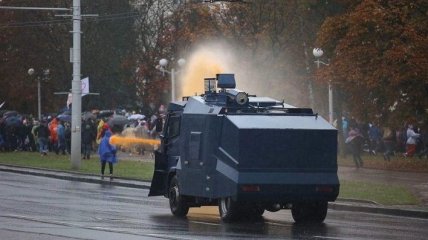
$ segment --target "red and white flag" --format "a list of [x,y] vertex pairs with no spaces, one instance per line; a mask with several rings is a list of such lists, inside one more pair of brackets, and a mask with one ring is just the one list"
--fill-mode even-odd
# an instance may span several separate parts
[[[89,78],[87,77],[83,79],[81,79],[81,95],[82,97],[88,94],[89,94]],[[67,107],[69,107],[72,102],[72,93],[69,93],[67,99]]]
[[89,78],[87,77],[81,80],[81,84],[82,96],[84,96],[88,94],[89,94]]

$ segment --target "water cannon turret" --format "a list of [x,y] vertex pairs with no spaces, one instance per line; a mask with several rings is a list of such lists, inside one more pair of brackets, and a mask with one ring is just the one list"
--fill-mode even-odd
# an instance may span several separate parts
[[216,78],[205,78],[204,81],[204,88],[205,94],[216,93]]
[[[205,94],[204,98],[206,102],[214,103],[218,105],[222,105],[234,107],[245,107],[248,103],[248,94],[242,91],[235,89],[236,85],[234,74],[216,74],[216,78],[204,78],[205,84]],[[217,92],[217,88],[220,88],[219,92]]]
[[225,92],[226,89],[234,89],[236,86],[235,77],[234,79],[234,74],[216,74],[216,78],[205,78],[204,81],[204,86],[205,94],[216,93],[218,87],[220,90],[220,92]]
[[236,85],[234,74],[216,74],[217,83],[217,87],[223,89],[221,90],[228,89],[233,89],[237,86]]
[[244,92],[237,89],[226,89],[225,91],[229,101],[233,104],[236,104],[240,106],[244,106],[247,105],[249,98],[248,99],[248,94]]

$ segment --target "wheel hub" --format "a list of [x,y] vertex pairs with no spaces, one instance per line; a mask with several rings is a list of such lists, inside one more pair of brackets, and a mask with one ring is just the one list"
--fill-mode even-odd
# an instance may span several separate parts
[[175,206],[176,206],[176,203],[177,205],[179,195],[178,188],[179,187],[175,186],[174,187],[170,189],[170,194],[169,192],[170,196],[171,204]]
[[227,213],[230,207],[230,198],[222,198],[220,204],[221,204],[221,208],[223,213]]

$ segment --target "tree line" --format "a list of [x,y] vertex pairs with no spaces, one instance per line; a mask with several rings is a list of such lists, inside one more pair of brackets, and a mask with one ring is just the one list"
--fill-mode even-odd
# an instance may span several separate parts
[[[343,114],[364,121],[379,121],[390,124],[400,124],[404,121],[417,121],[427,119],[428,97],[427,55],[428,39],[428,0],[407,1],[391,0],[279,0],[207,1],[115,0],[82,1],[82,14],[98,13],[98,18],[84,18],[82,25],[82,76],[89,76],[91,91],[100,92],[100,96],[84,96],[82,103],[82,110],[115,108],[120,107],[150,113],[161,104],[169,101],[170,79],[168,74],[163,74],[156,68],[161,58],[169,59],[171,68],[178,58],[190,59],[198,45],[209,42],[221,42],[229,47],[223,55],[234,54],[231,69],[241,69],[240,78],[248,80],[251,94],[271,96],[296,106],[313,107],[315,111],[327,117],[328,105],[327,90],[328,82],[334,87],[334,116],[339,119]],[[55,111],[65,105],[65,97],[54,95],[54,91],[66,91],[70,89],[72,68],[69,59],[71,20],[64,17],[57,17],[54,12],[38,11],[0,10],[0,53],[1,57],[0,72],[0,101],[7,101],[7,108],[35,113],[37,106],[36,82],[26,72],[31,67],[38,69],[49,68],[51,73],[47,82],[42,84],[43,98],[43,111]],[[3,0],[1,5],[28,6],[70,7],[71,1],[41,0],[33,3],[17,0]],[[316,47],[324,50],[322,61],[328,64],[317,69],[311,50]]]

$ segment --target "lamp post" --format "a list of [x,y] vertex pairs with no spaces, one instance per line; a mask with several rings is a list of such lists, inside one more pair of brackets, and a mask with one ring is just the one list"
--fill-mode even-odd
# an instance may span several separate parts
[[[170,74],[171,78],[171,101],[175,101],[176,100],[175,87],[175,75],[181,71],[176,71],[175,68],[171,68],[171,70],[169,71],[164,68],[168,65],[168,60],[164,58],[159,61],[159,65],[157,67],[164,75],[165,71],[166,73]],[[181,58],[177,61],[178,66],[180,67],[184,66],[186,62],[185,59]]]
[[[41,80],[47,81],[50,71],[49,69],[44,69],[42,73],[43,74],[36,74],[37,87],[38,97],[38,119],[40,122],[41,118]],[[34,68],[30,68],[27,73],[31,76],[35,74],[35,72]]]
[[[328,83],[328,98],[329,108],[328,112],[329,118],[329,123],[332,124],[333,124],[333,92],[331,82],[330,80]],[[314,48],[313,50],[313,54],[316,59],[318,59],[314,62],[317,64],[317,69],[319,69],[321,63],[322,64],[328,66],[329,64],[322,61],[320,59],[323,54],[323,50],[320,48]]]

